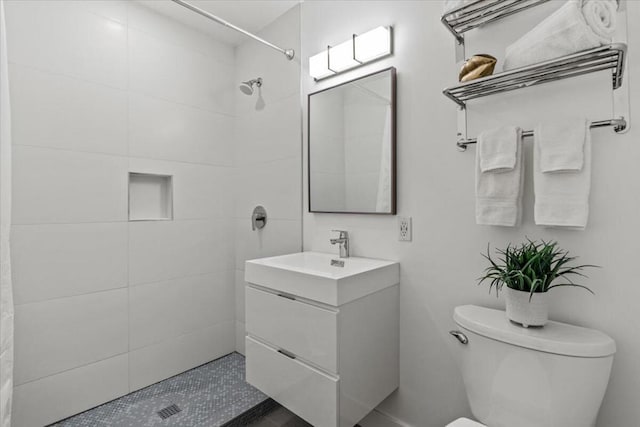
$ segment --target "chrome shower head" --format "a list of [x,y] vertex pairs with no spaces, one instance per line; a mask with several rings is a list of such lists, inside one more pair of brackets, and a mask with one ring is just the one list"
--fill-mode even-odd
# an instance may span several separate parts
[[252,95],[253,93],[253,89],[251,85],[246,82],[242,82],[239,86],[239,88],[244,94],[248,95]]
[[254,86],[255,85],[260,88],[262,84],[262,80],[259,76],[258,78],[243,82],[239,85],[239,89],[245,94],[248,95],[252,95],[254,91],[253,85]]

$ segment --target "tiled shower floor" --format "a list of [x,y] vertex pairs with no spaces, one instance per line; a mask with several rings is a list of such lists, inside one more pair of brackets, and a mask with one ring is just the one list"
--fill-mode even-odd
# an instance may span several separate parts
[[[243,356],[236,352],[219,359],[117,399],[52,425],[58,427],[144,427],[167,426],[194,427],[240,426],[252,424],[265,425],[277,424],[266,424],[269,411],[273,414],[284,411],[274,401],[244,381],[245,377],[245,361]],[[159,416],[157,412],[173,404],[177,405],[181,411],[165,419]],[[304,425],[297,423],[288,425]]]

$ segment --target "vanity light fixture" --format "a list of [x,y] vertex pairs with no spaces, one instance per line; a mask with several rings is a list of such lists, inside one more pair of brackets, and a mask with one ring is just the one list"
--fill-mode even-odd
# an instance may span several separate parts
[[352,38],[335,46],[327,46],[326,50],[315,55],[309,58],[309,73],[316,81],[365,64],[375,60],[392,54],[392,27],[381,26],[360,35],[353,34]]

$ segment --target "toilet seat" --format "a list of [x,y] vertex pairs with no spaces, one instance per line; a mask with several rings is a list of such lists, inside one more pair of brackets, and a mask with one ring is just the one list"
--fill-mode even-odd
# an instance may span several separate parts
[[446,427],[488,427],[483,424],[471,420],[463,417],[456,420],[448,424]]

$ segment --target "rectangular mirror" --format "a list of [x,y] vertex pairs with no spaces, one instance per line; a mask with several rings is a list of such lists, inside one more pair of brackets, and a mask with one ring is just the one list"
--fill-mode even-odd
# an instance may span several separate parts
[[309,192],[309,212],[384,214],[396,214],[396,70],[392,67],[309,95],[308,102],[309,125],[308,136]]

